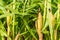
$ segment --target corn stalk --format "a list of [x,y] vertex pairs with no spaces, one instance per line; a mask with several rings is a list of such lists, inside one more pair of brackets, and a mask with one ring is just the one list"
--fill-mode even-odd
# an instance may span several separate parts
[[[10,16],[7,16],[7,32],[8,36],[7,40],[9,40],[10,28],[9,24],[10,26]],[[9,10],[7,10],[7,13],[9,13]]]
[[[60,15],[60,4],[59,0],[58,1],[58,8],[57,19],[57,23],[59,21]],[[59,22],[57,25],[57,27],[54,32],[55,33],[55,37],[54,35],[55,39],[53,40],[57,40],[57,30],[59,26]]]
[[44,9],[43,20],[43,26],[45,24],[46,18],[46,13],[47,5],[47,1],[45,0],[44,3]]
[[[13,36],[13,40],[14,40],[14,29],[15,19],[15,15],[13,15],[13,28],[12,29],[13,33],[12,31]],[[13,8],[15,11],[15,0],[13,0]],[[14,13],[13,12],[13,14],[14,14]]]

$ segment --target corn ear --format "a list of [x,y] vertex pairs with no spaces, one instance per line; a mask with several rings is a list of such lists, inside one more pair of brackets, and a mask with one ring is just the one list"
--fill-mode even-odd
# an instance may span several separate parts
[[50,15],[50,22],[49,22],[51,27],[54,28],[55,24],[55,18],[53,14],[52,13],[48,14]]
[[55,22],[55,18],[53,14],[52,13],[51,9],[49,9],[49,26],[50,30],[51,40],[54,40],[54,30]]
[[42,28],[43,27],[42,23],[43,24],[42,20],[42,16],[40,12],[38,12],[38,18],[35,24],[36,25],[36,29],[39,37],[39,40],[43,40]]

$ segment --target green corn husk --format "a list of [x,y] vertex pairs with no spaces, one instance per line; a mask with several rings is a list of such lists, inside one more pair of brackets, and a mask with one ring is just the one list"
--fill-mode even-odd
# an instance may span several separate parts
[[49,17],[49,26],[50,30],[51,40],[54,40],[54,30],[55,22],[55,18],[51,11],[50,10]]

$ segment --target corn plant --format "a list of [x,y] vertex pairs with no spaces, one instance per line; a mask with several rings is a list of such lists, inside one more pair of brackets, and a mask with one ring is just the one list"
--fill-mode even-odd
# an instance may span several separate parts
[[60,31],[60,0],[0,0],[0,40],[60,40],[60,33],[59,35]]

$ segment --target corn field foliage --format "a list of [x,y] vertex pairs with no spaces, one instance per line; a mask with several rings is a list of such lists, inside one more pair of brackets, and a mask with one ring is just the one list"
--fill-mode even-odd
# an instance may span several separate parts
[[0,40],[60,40],[60,0],[0,0]]

